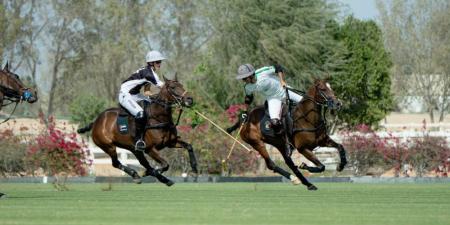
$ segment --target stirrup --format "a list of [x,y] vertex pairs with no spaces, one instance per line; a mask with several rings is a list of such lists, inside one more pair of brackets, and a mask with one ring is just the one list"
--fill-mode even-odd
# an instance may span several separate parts
[[135,150],[138,151],[144,151],[146,147],[146,143],[141,139],[140,139],[136,141],[135,146]]

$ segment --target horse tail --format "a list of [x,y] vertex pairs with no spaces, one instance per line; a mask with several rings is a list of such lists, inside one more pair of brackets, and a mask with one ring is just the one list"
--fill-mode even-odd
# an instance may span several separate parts
[[226,128],[227,133],[231,134],[232,132],[239,128],[242,122],[240,119],[234,124],[234,125],[228,128]]
[[91,130],[93,126],[93,122],[91,122],[91,123],[84,127],[78,129],[77,132],[77,133],[81,134]]

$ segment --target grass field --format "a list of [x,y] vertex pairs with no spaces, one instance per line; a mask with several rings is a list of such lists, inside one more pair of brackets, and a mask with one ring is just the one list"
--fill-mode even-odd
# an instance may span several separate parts
[[191,183],[177,184],[169,188],[157,183],[136,185],[132,184],[113,184],[111,191],[106,191],[108,184],[69,184],[70,191],[57,191],[49,184],[9,184],[0,184],[0,191],[6,193],[9,197],[0,200],[0,225],[13,224],[24,225],[33,224],[58,225],[81,224],[119,224],[123,225],[134,224],[226,224],[265,225],[286,224],[331,225],[335,224],[356,225],[370,224],[379,225],[401,225],[450,224],[450,184],[363,184],[341,183],[317,183],[319,190],[315,192],[307,191],[303,186],[293,186],[287,183]]

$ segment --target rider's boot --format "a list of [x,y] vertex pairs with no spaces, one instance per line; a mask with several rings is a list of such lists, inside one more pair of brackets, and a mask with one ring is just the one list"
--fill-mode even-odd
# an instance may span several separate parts
[[135,125],[136,129],[135,140],[135,150],[138,151],[144,151],[146,147],[146,143],[144,141],[144,135],[146,130],[145,125],[146,127],[146,123],[143,112],[141,111],[140,113],[139,111],[135,117]]
[[283,134],[284,130],[283,128],[283,124],[281,123],[280,119],[276,118],[272,119],[271,120],[271,126],[273,130],[276,135],[280,135]]
[[289,142],[288,136],[284,129],[282,122],[281,123],[280,119],[274,118],[275,119],[271,119],[271,125],[274,132],[277,136],[284,138],[286,143],[285,146],[286,151],[285,154],[290,157],[291,156],[294,149],[294,148]]

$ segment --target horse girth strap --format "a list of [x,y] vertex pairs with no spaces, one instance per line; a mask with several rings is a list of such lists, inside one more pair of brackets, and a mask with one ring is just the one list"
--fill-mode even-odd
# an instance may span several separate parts
[[173,123],[169,122],[165,122],[161,123],[148,125],[147,124],[145,128],[148,129],[163,129],[168,128],[170,129],[176,127]]
[[324,127],[325,123],[321,123],[319,126],[312,128],[294,128],[292,132],[292,133],[303,132],[316,132],[320,130],[320,129]]

